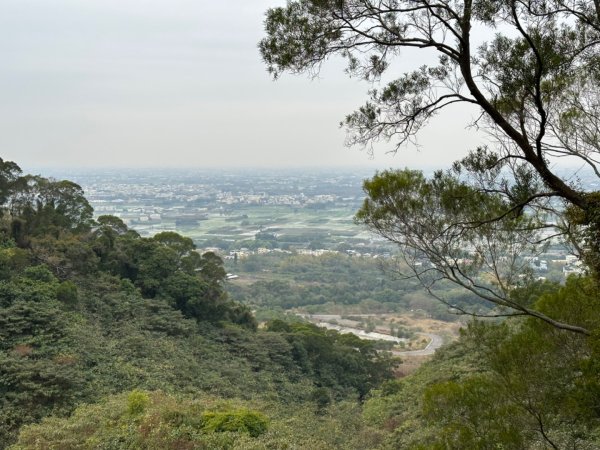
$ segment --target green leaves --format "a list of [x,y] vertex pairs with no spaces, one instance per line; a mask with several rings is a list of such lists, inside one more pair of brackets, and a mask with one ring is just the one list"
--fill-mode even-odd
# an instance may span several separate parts
[[[169,448],[198,445],[210,448],[244,448],[270,433],[266,416],[249,406],[218,403],[213,398],[203,407],[191,401],[179,409],[181,398],[201,397],[204,390],[223,397],[266,398],[287,414],[290,403],[309,401],[317,383],[321,385],[318,398],[299,408],[319,424],[313,413],[316,408],[325,415],[331,398],[354,398],[390,375],[390,363],[370,345],[350,337],[335,337],[319,332],[288,340],[288,334],[258,331],[251,309],[228,298],[223,286],[226,274],[221,257],[213,253],[198,254],[191,239],[169,231],[144,239],[114,216],[102,216],[93,224],[89,207],[80,188],[75,184],[28,176],[19,178],[16,166],[8,165],[6,180],[23,182],[9,191],[12,216],[0,233],[0,448],[13,442],[21,427],[53,414],[66,416],[83,403],[94,402],[115,393],[134,390],[125,396],[79,410],[70,422],[52,418],[38,429],[25,430],[17,448],[44,445],[66,448],[97,448],[103,446]],[[353,440],[347,432],[323,432],[323,439],[311,429],[305,433],[306,448],[327,448],[325,442]],[[279,431],[268,437],[264,446],[279,447],[292,441],[288,422],[281,421]],[[182,397],[175,398],[141,389],[176,392]],[[292,418],[305,426],[305,413]]]
[[339,333],[335,331],[329,331],[307,323],[287,324],[277,320],[267,324],[267,329],[272,332],[282,332],[293,348],[293,358],[303,371],[313,378],[316,385],[333,388],[340,393],[356,391],[360,398],[364,398],[368,391],[386,379],[390,377],[393,361],[389,356],[376,351],[374,342],[363,340],[353,335]]
[[16,180],[10,196],[6,199],[12,222],[12,236],[20,246],[27,247],[30,236],[52,235],[56,237],[62,232],[73,232],[77,233],[89,231],[93,222],[93,210],[85,198],[83,191],[79,185],[66,180],[58,181],[35,176],[27,175]]
[[[424,414],[443,429],[437,441],[451,448],[488,448],[493,444],[502,444],[507,448],[530,448],[536,445],[548,445],[557,447],[592,448],[598,444],[595,432],[599,426],[597,406],[599,387],[598,382],[599,368],[594,362],[596,358],[595,334],[589,337],[561,331],[531,318],[517,324],[490,325],[480,324],[471,325],[463,337],[477,345],[485,373],[462,380],[435,384],[426,389],[424,400]],[[564,287],[538,289],[537,309],[558,319],[595,329],[599,326],[596,306],[598,296],[596,284],[590,278],[570,278]]]
[[18,165],[11,161],[5,161],[0,157],[0,207],[2,207],[6,201],[11,195],[16,186],[15,185],[22,171]]
[[471,377],[462,383],[448,382],[432,385],[425,390],[423,403],[424,407],[424,414],[427,420],[435,421],[438,426],[440,432],[432,448],[457,449],[479,449],[498,448],[519,450],[526,447],[523,437],[523,424],[514,418],[518,411],[517,405],[512,405],[499,395],[499,386],[487,377]]
[[[431,361],[406,378],[387,383],[373,393],[365,406],[365,416],[380,426],[394,431],[388,438],[386,448],[437,449],[542,448],[575,448],[590,449],[598,447],[599,412],[597,408],[600,390],[598,382],[600,371],[597,361],[598,341],[596,333],[589,337],[557,329],[532,318],[502,323],[474,322],[464,329],[458,342],[440,349]],[[591,317],[599,317],[592,305],[598,298],[592,280],[571,278],[565,287],[542,285],[531,297],[541,297],[536,306],[543,312],[574,323],[584,323],[592,329]]]
[[180,258],[186,255],[195,250],[196,247],[191,238],[182,236],[177,233],[173,232],[162,232],[153,236],[152,240],[175,251]]
[[264,27],[269,35],[259,43],[259,49],[270,73],[277,77],[284,71],[288,70],[298,72],[318,63],[330,52],[330,46],[342,35],[330,18],[329,13],[341,8],[342,2],[326,0],[302,0],[288,3],[288,7],[268,9]]
[[[343,121],[348,130],[347,143],[373,151],[374,143],[393,141],[392,152],[413,139],[438,111],[457,102],[475,106],[473,126],[486,131],[491,140],[490,149],[478,149],[455,165],[455,174],[439,174],[427,182],[410,173],[381,173],[364,187],[369,197],[356,218],[396,244],[416,263],[434,265],[431,272],[454,281],[501,308],[498,314],[520,307],[511,302],[508,291],[521,283],[514,275],[527,273],[516,254],[537,254],[547,237],[540,236],[540,230],[552,230],[567,241],[594,270],[599,271],[598,221],[593,218],[598,205],[584,189],[555,171],[554,162],[565,159],[579,162],[599,175],[600,134],[598,124],[600,113],[598,83],[600,70],[599,3],[572,0],[514,1],[501,2],[485,0],[466,2],[397,0],[392,2],[296,0],[268,12],[265,24],[266,36],[259,46],[269,69],[277,75],[284,71],[312,73],[333,54],[348,59],[348,73],[372,81],[398,65],[392,63],[402,49],[418,49],[436,52],[440,63],[411,71],[403,69],[384,87],[370,90],[368,101]],[[588,219],[574,224],[558,202],[579,207]],[[414,274],[430,289],[437,280],[422,270]],[[476,37],[487,34],[494,37],[477,48]],[[475,278],[472,273],[486,268],[488,281]]]
[[[552,319],[533,311],[511,293],[525,282],[529,264],[523,255],[538,254],[546,247],[539,231],[546,227],[535,214],[539,199],[542,211],[546,195],[537,191],[538,178],[526,167],[515,168],[515,182],[511,184],[498,177],[502,171],[494,169],[487,171],[487,165],[498,163],[494,154],[482,150],[454,166],[452,171],[436,173],[428,180],[420,172],[408,170],[383,171],[363,184],[367,196],[355,219],[398,246],[409,270],[406,275],[416,277],[432,296],[460,313],[502,315],[519,314],[534,315],[552,324]],[[484,308],[465,308],[449,301],[448,297],[433,288],[441,280],[449,280],[485,301]],[[573,326],[581,333],[584,329]],[[565,325],[554,321],[555,326]]]
[[211,432],[227,432],[246,433],[253,437],[257,437],[263,434],[267,431],[269,421],[267,417],[261,413],[256,411],[252,411],[248,409],[240,409],[236,410],[209,412],[202,413],[202,419],[204,430]]

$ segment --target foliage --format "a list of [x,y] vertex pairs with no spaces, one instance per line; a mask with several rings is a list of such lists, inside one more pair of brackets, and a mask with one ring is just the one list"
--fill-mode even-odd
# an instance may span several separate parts
[[478,190],[446,173],[438,172],[428,181],[420,171],[384,171],[363,184],[368,197],[356,216],[357,221],[365,224],[400,247],[408,269],[432,295],[448,306],[463,313],[476,313],[437,294],[433,288],[442,280],[448,280],[486,301],[490,307],[496,307],[491,316],[526,315],[536,317],[556,327],[586,334],[587,329],[557,320],[519,301],[514,288],[532,281],[527,278],[529,263],[522,255],[539,255],[544,249],[537,244],[544,241],[539,230],[547,228],[536,217],[515,212],[502,195]]
[[56,294],[58,300],[67,304],[74,305],[77,301],[78,297],[78,293],[77,286],[73,283],[69,281],[64,281],[66,282],[61,283],[58,288]]
[[22,172],[19,166],[15,163],[11,161],[5,161],[0,158],[0,204],[4,204],[11,195],[18,184],[20,184],[20,175]]
[[[15,441],[22,427],[54,415],[45,423],[24,433],[20,449],[45,445],[60,448],[183,448],[193,442],[208,448],[230,448],[239,441],[242,448],[260,434],[267,435],[265,417],[248,405],[202,408],[190,403],[179,413],[174,394],[194,398],[210,393],[223,399],[238,397],[238,401],[267,401],[276,406],[299,402],[312,412],[318,403],[310,403],[314,390],[324,383],[322,398],[353,399],[389,374],[376,353],[358,350],[358,343],[342,345],[338,336],[319,336],[319,345],[307,346],[302,353],[318,368],[330,367],[326,375],[293,356],[297,346],[286,333],[258,331],[250,309],[230,299],[223,287],[226,273],[221,259],[213,253],[198,254],[191,240],[173,233],[162,233],[152,238],[142,238],[117,218],[103,215],[93,224],[84,217],[70,214],[85,201],[73,185],[63,182],[55,192],[51,181],[26,176],[20,186],[16,166],[8,165],[6,201],[3,210],[9,222],[23,224],[17,236],[10,226],[3,231],[0,251],[0,445],[1,449]],[[339,347],[354,361],[345,365],[345,371],[333,372],[332,349]],[[305,435],[310,448],[328,448],[327,439]],[[39,203],[32,192],[43,188],[56,193]],[[154,430],[154,424],[164,420],[157,410],[168,406],[165,430]],[[287,439],[301,428],[282,425]],[[172,423],[184,416],[182,427]],[[278,435],[269,437],[270,442],[279,442]],[[149,393],[159,390],[170,394]]]
[[[455,320],[456,316],[448,313],[446,308],[428,297],[419,284],[413,280],[394,277],[398,261],[392,258],[386,259],[381,258],[357,257],[333,253],[320,256],[296,255],[255,255],[239,261],[229,269],[244,279],[256,279],[250,284],[232,281],[225,286],[232,296],[267,316],[277,310],[282,311],[295,308],[317,307],[320,312],[346,310],[351,310],[355,313],[400,312],[415,310],[422,310],[433,317],[444,320]],[[473,303],[473,297],[459,291],[447,283],[441,285],[439,290],[444,292],[457,305],[469,305]]]
[[[409,141],[440,111],[460,102],[472,108],[476,128],[487,133],[489,145],[471,150],[466,157],[430,178],[411,170],[381,172],[363,184],[367,198],[356,219],[400,247],[407,264],[403,268],[453,311],[492,318],[521,317],[512,323],[473,324],[457,345],[440,352],[432,362],[407,380],[384,385],[367,404],[365,415],[394,433],[388,442],[390,448],[598,448],[597,370],[596,357],[599,323],[596,308],[600,275],[599,194],[587,190],[557,170],[559,157],[586,167],[600,178],[598,126],[599,95],[600,3],[569,0],[517,1],[439,1],[293,0],[267,11],[265,23],[266,35],[258,46],[269,71],[277,78],[284,72],[316,74],[324,61],[336,55],[346,58],[348,73],[376,83],[399,66],[393,63],[403,49],[427,49],[438,56],[437,62],[400,75],[369,92],[369,101],[343,121],[348,131],[348,145],[359,144],[371,151],[379,141],[393,141],[393,152]],[[524,257],[540,255],[547,244],[559,241],[587,265],[588,277],[569,280],[563,288],[534,282]],[[453,301],[436,290],[441,280],[448,280],[483,299],[487,308]],[[488,43],[476,38],[488,35]]]
[[[449,448],[458,449],[462,448],[483,449],[498,446],[508,449],[520,449],[525,448],[523,433],[523,424],[518,419],[518,410],[516,406],[504,401],[501,396],[495,395],[497,386],[485,377],[472,377],[462,383],[448,382],[434,385],[427,389],[424,395],[424,413],[425,417],[434,419],[440,426],[441,435],[438,439],[439,448]],[[461,414],[457,416],[456,405],[460,405]]]
[[326,330],[311,324],[303,323],[295,323],[289,324],[276,320],[265,325],[268,331],[282,332],[292,347],[292,356],[302,371],[309,374],[315,379],[316,385],[335,389],[340,393],[350,389],[354,391],[362,398],[374,387],[391,376],[393,361],[384,354],[377,352],[375,342],[361,339],[351,334],[342,334],[332,330]]
[[[338,54],[347,60],[349,74],[375,82],[398,66],[392,63],[403,49],[428,49],[438,56],[437,62],[400,74],[379,89],[371,89],[367,103],[343,121],[348,130],[348,143],[371,147],[380,140],[394,141],[396,151],[413,138],[440,111],[460,102],[471,107],[477,128],[488,133],[490,144],[471,151],[450,170],[436,174],[430,181],[412,170],[383,172],[364,184],[368,198],[357,219],[401,247],[413,264],[414,274],[429,289],[439,278],[450,280],[500,308],[493,315],[529,315],[561,329],[590,335],[592,330],[564,323],[512,300],[510,293],[514,278],[523,274],[517,257],[529,246],[527,253],[535,255],[547,241],[561,237],[594,273],[600,271],[598,192],[589,193],[556,170],[558,157],[586,166],[600,177],[598,126],[600,64],[600,3],[574,0],[511,1],[462,1],[402,0],[390,2],[359,0],[340,1],[294,0],[266,11],[265,36],[258,46],[270,72],[277,77],[284,72],[315,72],[326,59]],[[490,269],[492,280],[475,277],[481,268]],[[552,230],[552,238],[539,234],[541,230]],[[487,42],[478,40],[478,36],[491,36]],[[421,264],[432,264],[434,270],[425,269]]]
[[41,448],[80,449],[137,448],[183,449],[192,448],[227,449],[304,448],[323,450],[333,448],[358,449],[375,448],[381,439],[380,433],[367,427],[361,420],[355,405],[344,403],[329,409],[326,416],[316,416],[308,404],[283,405],[279,403],[255,401],[251,403],[237,400],[227,401],[206,395],[187,397],[169,395],[159,391],[141,392],[149,401],[142,414],[132,416],[128,411],[127,393],[105,398],[101,403],[80,406],[68,420],[54,417],[46,418],[39,424],[25,427],[16,444],[10,447],[12,450]]
[[132,416],[140,415],[145,411],[150,401],[148,394],[142,391],[134,390],[128,394],[127,399],[127,413]]
[[82,188],[74,183],[66,180],[58,181],[27,175],[20,182],[22,187],[13,191],[12,195],[8,200],[8,211],[13,218],[13,225],[12,230],[14,239],[22,245],[26,245],[30,236],[41,235],[51,235],[56,237],[61,230],[80,232],[89,230],[92,224],[93,210],[85,198]]
[[257,437],[265,433],[268,427],[268,420],[266,416],[258,412],[245,409],[239,409],[235,410],[214,412],[206,412],[202,414],[202,419],[204,430],[211,432],[227,432],[246,433],[253,437]]
[[[364,410],[367,418],[395,431],[387,444],[392,448],[496,448],[597,448],[600,419],[597,406],[599,397],[596,338],[568,332],[530,318],[516,323],[474,323],[464,333],[459,343],[438,353],[433,361],[413,375],[399,383],[389,383],[373,394]],[[548,290],[540,296],[535,306],[544,312],[579,325],[597,329],[598,317],[595,311],[598,295],[595,283],[591,278],[570,278],[565,286]]]

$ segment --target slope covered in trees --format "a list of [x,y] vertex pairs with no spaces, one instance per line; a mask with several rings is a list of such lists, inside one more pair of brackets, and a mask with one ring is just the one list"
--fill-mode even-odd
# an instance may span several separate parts
[[[174,414],[187,422],[188,406],[199,414],[186,429],[191,442],[218,442],[220,438],[209,436],[221,432],[246,434],[247,429],[218,424],[240,419],[262,421],[262,413],[241,413],[232,405],[237,404],[243,410],[264,409],[266,424],[271,420],[269,409],[294,404],[288,415],[316,415],[333,401],[356,400],[390,376],[390,359],[375,352],[373,345],[310,326],[257,330],[257,324],[248,308],[228,298],[223,288],[225,273],[221,259],[212,253],[198,254],[191,239],[169,232],[143,239],[116,217],[102,216],[95,220],[80,187],[73,183],[21,175],[17,164],[0,160],[1,209],[0,228],[0,441],[4,447],[15,440],[22,426],[52,415],[54,425],[77,409],[72,420],[76,422],[93,410],[98,413],[98,433],[87,436],[78,432],[76,423],[64,422],[64,428],[50,425],[51,436],[31,430],[24,434],[19,448],[34,448],[28,436],[46,436],[50,446],[65,448],[125,446],[149,425],[130,410],[136,402],[136,388],[143,405],[149,397],[153,406],[166,412],[177,398],[185,403],[181,410],[168,413],[164,423],[173,424]],[[117,417],[120,407],[82,406],[91,403],[111,404],[130,395],[121,423]],[[137,430],[123,434],[120,425]],[[164,443],[179,448],[176,439]],[[105,413],[107,422],[99,419]]]
[[[70,214],[71,201],[87,208],[79,187],[71,183],[20,176],[17,165],[2,162],[3,199],[0,258],[0,443],[17,449],[46,448],[325,448],[363,449],[422,448],[597,448],[600,444],[600,379],[598,334],[573,333],[532,317],[470,325],[458,342],[440,351],[433,360],[405,379],[391,381],[391,361],[371,343],[306,324],[272,321],[260,330],[248,308],[228,298],[223,288],[224,268],[216,254],[198,254],[190,240],[171,232],[143,239],[114,217],[106,216],[93,220],[91,214]],[[570,278],[565,286],[542,281],[512,290],[514,298],[534,311],[589,330],[600,328],[597,306],[598,290],[594,277]],[[336,270],[322,273],[324,284],[336,280]],[[294,270],[301,272],[315,262],[305,262]],[[55,182],[67,189],[54,189]]]
[[[405,379],[392,381],[373,392],[365,407],[365,416],[369,423],[391,431],[387,437],[386,448],[462,449],[504,448],[508,449],[539,448],[568,449],[596,449],[600,444],[598,337],[587,338],[579,334],[562,331],[532,318],[521,321],[506,321],[502,323],[475,323],[464,330],[459,341],[438,351],[433,361],[422,366],[420,370]],[[597,329],[599,318],[597,308],[598,291],[593,281],[585,278],[570,278],[564,287],[541,285],[531,295],[538,310]]]

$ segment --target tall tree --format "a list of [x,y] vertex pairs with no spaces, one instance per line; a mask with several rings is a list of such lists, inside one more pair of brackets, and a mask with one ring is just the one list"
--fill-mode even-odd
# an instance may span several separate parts
[[86,199],[82,188],[75,183],[65,180],[59,181],[38,176],[27,175],[19,179],[19,187],[13,191],[8,200],[8,210],[13,218],[23,220],[28,233],[44,234],[52,230],[55,231],[64,230],[80,232],[89,230],[93,222],[93,209]]
[[18,179],[22,171],[19,166],[15,163],[11,161],[5,161],[0,157],[0,206],[3,206],[11,194]]
[[[585,261],[597,279],[600,268],[600,195],[588,192],[556,171],[554,163],[559,157],[578,162],[600,177],[600,90],[600,2],[573,0],[509,0],[502,2],[487,0],[291,0],[283,7],[269,9],[265,24],[267,36],[258,45],[270,72],[276,77],[286,70],[293,73],[317,71],[323,62],[335,54],[348,59],[348,73],[374,82],[392,69],[391,63],[407,47],[437,53],[437,63],[401,75],[381,88],[369,91],[369,101],[343,121],[348,131],[348,143],[362,145],[371,150],[378,140],[393,141],[394,151],[411,140],[441,110],[459,102],[471,106],[477,117],[474,125],[486,132],[492,144],[472,151],[450,170],[428,181],[410,171],[381,173],[364,186],[369,197],[357,218],[402,247],[414,275],[430,288],[440,279],[449,279],[472,291],[498,308],[493,315],[533,315],[555,326],[584,334],[590,331],[577,324],[565,324],[539,314],[513,296],[514,276],[523,269],[517,262],[525,248],[535,255],[551,237],[561,237]],[[490,37],[488,42],[477,39],[473,30]],[[490,276],[484,279],[474,276],[484,268]]]

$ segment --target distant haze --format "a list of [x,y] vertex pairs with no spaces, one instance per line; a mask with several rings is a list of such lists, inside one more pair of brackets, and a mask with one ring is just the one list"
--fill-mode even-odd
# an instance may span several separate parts
[[[285,76],[276,82],[270,79],[257,51],[265,9],[285,3],[277,0],[232,0],[225,2],[198,0],[53,0],[3,0],[0,5],[0,156],[26,167],[213,167],[344,166],[389,167],[445,165],[485,140],[465,127],[472,113],[458,108],[439,117],[419,138],[421,151],[408,147],[393,157],[385,153],[393,146],[382,144],[371,161],[365,152],[344,147],[344,133],[338,125],[345,115],[364,103],[369,84],[345,77],[341,60],[326,63],[319,79]],[[422,54],[402,54],[402,66],[409,70],[422,63]]]

